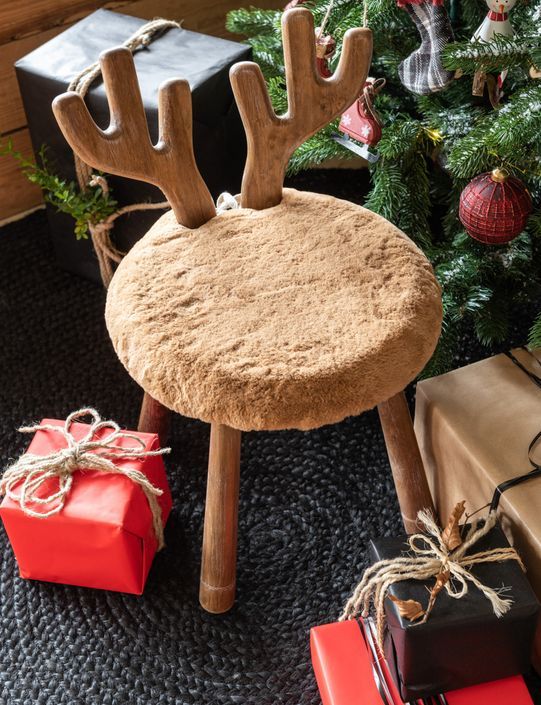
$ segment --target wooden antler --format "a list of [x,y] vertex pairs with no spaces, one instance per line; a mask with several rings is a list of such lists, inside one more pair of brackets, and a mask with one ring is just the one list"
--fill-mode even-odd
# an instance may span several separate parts
[[315,39],[312,13],[303,7],[286,11],[282,18],[282,27],[288,101],[288,112],[282,116],[277,116],[272,107],[261,70],[254,62],[239,62],[231,68],[231,81],[248,140],[248,157],[242,184],[242,206],[258,209],[274,206],[281,201],[284,176],[290,156],[299,145],[351,105],[360,94],[369,70],[372,50],[372,35],[369,29],[351,29],[345,34],[340,62],[334,75],[327,79],[320,76],[316,64]]
[[67,92],[57,97],[53,103],[54,114],[66,139],[76,154],[92,167],[111,173],[152,183],[161,189],[169,202],[179,222],[190,228],[198,227],[216,215],[213,200],[198,170],[193,153],[191,96],[189,84],[185,80],[174,79],[162,84],[159,93],[159,116],[160,134],[158,144],[152,145],[131,52],[125,48],[116,48],[105,52],[99,57],[111,114],[110,126],[104,131],[96,126],[81,96],[74,92]]

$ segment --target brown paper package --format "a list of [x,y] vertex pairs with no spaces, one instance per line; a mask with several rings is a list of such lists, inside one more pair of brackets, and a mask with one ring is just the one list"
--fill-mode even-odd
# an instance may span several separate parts
[[[447,517],[457,502],[465,498],[468,514],[491,501],[496,486],[502,482],[531,470],[527,452],[530,441],[541,429],[541,390],[506,356],[502,354],[431,379],[421,381],[417,387],[415,419],[415,428],[439,518]],[[502,496],[499,509],[501,523],[511,543],[516,547],[526,564],[528,577],[541,600],[541,479],[537,478],[510,489]],[[512,351],[527,369],[541,377],[541,367],[525,350],[517,349]],[[537,632],[534,660],[535,668],[541,672],[541,623]],[[541,443],[534,457],[541,464]],[[541,360],[541,350],[533,351]]]

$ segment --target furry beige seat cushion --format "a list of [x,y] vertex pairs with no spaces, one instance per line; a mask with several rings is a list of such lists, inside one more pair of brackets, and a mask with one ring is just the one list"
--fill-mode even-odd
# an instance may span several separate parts
[[107,294],[106,321],[116,352],[132,377],[155,399],[183,415],[225,424],[242,430],[298,428],[307,429],[339,421],[370,408],[401,390],[426,365],[439,337],[442,313],[440,291],[429,262],[412,241],[386,220],[354,204],[323,195],[285,189],[282,204],[263,211],[244,209],[226,211],[195,231],[180,227],[171,212],[164,214],[120,264]]

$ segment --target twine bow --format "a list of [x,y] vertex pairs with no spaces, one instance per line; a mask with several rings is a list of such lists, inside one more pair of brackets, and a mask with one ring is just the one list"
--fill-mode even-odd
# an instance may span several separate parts
[[[95,470],[106,473],[123,475],[142,488],[152,513],[154,531],[158,542],[158,551],[164,546],[162,513],[157,498],[163,494],[162,490],[154,486],[142,472],[137,469],[115,465],[115,460],[145,458],[169,453],[171,449],[145,450],[145,442],[134,434],[122,431],[116,422],[102,420],[98,412],[91,408],[84,408],[73,412],[68,416],[63,426],[40,424],[18,429],[23,433],[33,433],[42,430],[62,435],[67,446],[46,455],[25,454],[7,468],[0,482],[0,493],[17,502],[26,515],[38,518],[47,518],[62,511],[73,484],[73,473],[78,470]],[[93,419],[85,436],[77,441],[70,430],[73,423],[88,416]],[[49,480],[58,479],[58,488],[43,497],[41,491],[46,490]],[[137,445],[126,448],[115,444],[121,438],[133,440]],[[103,429],[111,429],[110,433],[98,438],[98,433]],[[41,512],[37,507],[49,505]]]
[[422,610],[421,604],[414,602],[418,611],[412,620],[422,616],[421,623],[427,620],[438,592],[444,589],[451,598],[460,599],[468,593],[470,583],[480,590],[491,603],[495,614],[499,617],[508,611],[513,602],[511,598],[502,598],[501,594],[506,588],[494,589],[482,583],[470,570],[473,565],[483,563],[516,560],[524,571],[524,566],[515,549],[510,547],[495,548],[468,555],[468,550],[489,533],[496,523],[496,512],[491,512],[483,525],[473,524],[458,547],[451,551],[445,538],[445,533],[436,523],[430,512],[420,511],[417,519],[426,527],[426,534],[420,533],[409,536],[408,543],[412,554],[377,562],[367,570],[345,607],[339,620],[352,619],[360,613],[364,617],[368,616],[371,601],[373,602],[376,614],[378,645],[383,648],[385,621],[384,604],[389,588],[397,582],[413,579],[423,581],[437,577],[426,612]]

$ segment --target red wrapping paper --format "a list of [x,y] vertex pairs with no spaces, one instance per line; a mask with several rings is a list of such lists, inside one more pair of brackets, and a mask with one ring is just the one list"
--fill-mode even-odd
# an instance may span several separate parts
[[[312,629],[310,637],[312,662],[321,698],[323,705],[382,705],[382,700],[373,676],[371,657],[366,647],[358,621],[352,620],[319,626]],[[451,691],[445,694],[448,705],[534,705],[522,676],[516,676],[463,689]],[[380,660],[392,701],[389,705],[404,705],[388,671],[385,661]]]
[[[142,594],[157,546],[149,504],[140,486],[125,476],[89,470],[73,473],[73,485],[61,513],[45,518],[38,518],[25,515],[16,501],[4,497],[0,505],[0,514],[17,560],[21,577],[31,579],[137,594]],[[115,465],[134,468],[144,473],[153,485],[164,491],[158,499],[164,526],[170,513],[172,501],[162,456],[144,458],[116,459]],[[59,434],[40,430],[35,433],[27,452],[43,456],[66,447],[65,439]],[[155,450],[160,447],[157,434],[131,432],[145,443],[144,450]],[[89,425],[75,422],[69,429],[77,441],[87,433]],[[133,448],[133,439],[119,438],[116,445],[123,448]],[[45,419],[42,423],[63,427],[64,421]],[[110,433],[110,429],[103,429],[96,434],[98,438]],[[40,509],[46,511],[47,504]]]

